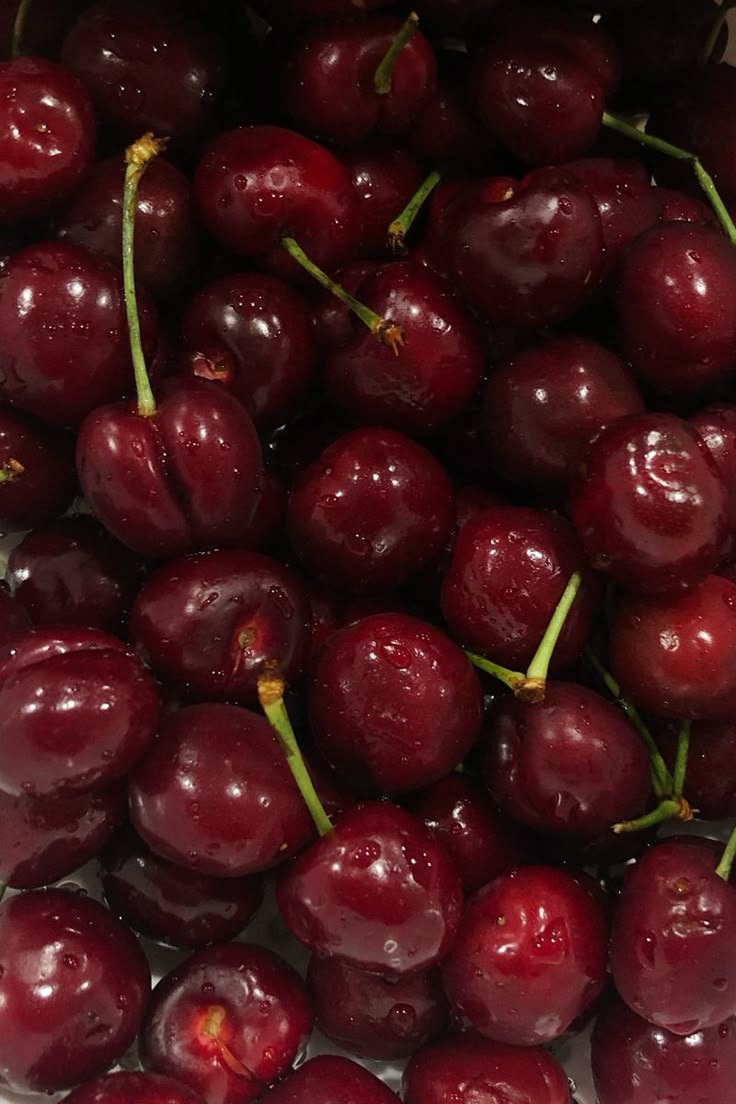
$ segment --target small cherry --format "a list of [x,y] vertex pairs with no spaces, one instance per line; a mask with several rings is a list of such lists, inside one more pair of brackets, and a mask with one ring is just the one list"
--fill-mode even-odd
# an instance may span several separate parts
[[0,408],[0,531],[7,533],[26,530],[51,521],[70,506],[76,490],[76,479],[72,457],[72,442],[16,411]]
[[157,1074],[136,1072],[116,1072],[88,1082],[74,1090],[69,1096],[64,1098],[63,1104],[203,1104],[201,1097],[179,1082]]
[[[690,727],[689,750],[686,776],[688,800],[702,818],[709,820],[721,820],[736,816],[736,725],[731,721],[718,722],[694,721]],[[677,734],[672,725],[667,724],[654,729],[654,737],[668,765],[672,767],[675,760],[677,740]]]
[[732,558],[731,554],[735,551],[736,531],[736,404],[722,402],[710,404],[687,419],[703,440],[727,488],[729,501],[728,518],[729,533],[726,543],[727,558]]
[[718,221],[711,206],[699,199],[680,191],[660,186],[654,189],[659,209],[659,217],[661,222],[680,221],[690,222],[717,227]]
[[364,145],[343,152],[340,157],[349,169],[359,205],[360,236],[357,251],[360,256],[381,258],[387,254],[387,226],[414,194],[420,183],[420,170],[416,158],[398,143],[378,143]]
[[658,216],[664,221],[662,213],[662,199],[651,185],[649,174],[643,164],[634,160],[602,158],[590,158],[566,163],[565,169],[587,188],[596,203],[601,221],[607,268],[613,269],[624,248],[657,222]]
[[328,1054],[312,1057],[264,1095],[262,1104],[344,1104],[347,1098],[351,1104],[397,1104],[398,1098],[378,1077],[362,1066],[346,1057]]

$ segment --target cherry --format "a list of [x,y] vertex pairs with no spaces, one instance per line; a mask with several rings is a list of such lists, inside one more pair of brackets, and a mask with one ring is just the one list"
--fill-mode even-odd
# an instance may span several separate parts
[[703,440],[727,488],[729,500],[729,552],[733,547],[733,543],[736,538],[736,405],[729,403],[713,403],[694,414],[688,420]]
[[201,287],[187,305],[182,321],[182,332],[187,345],[184,364],[197,375],[219,381],[239,398],[260,428],[271,428],[282,423],[302,397],[311,381],[316,365],[316,352],[308,308],[300,296],[282,281],[270,275],[249,273],[231,273]]
[[14,596],[20,600],[35,624],[76,624],[115,631],[123,624],[141,582],[141,566],[92,518],[81,515],[60,519],[32,530],[11,551],[7,562],[6,579]]
[[402,794],[443,777],[463,759],[477,738],[482,717],[482,696],[478,678],[462,650],[431,624],[400,613],[377,614],[354,622],[332,634],[324,645],[314,675],[309,699],[310,727],[319,752],[352,786],[369,795]]
[[76,79],[58,64],[39,58],[17,58],[0,63],[0,116],[3,121],[0,143],[0,162],[3,168],[0,178],[0,221],[11,223],[18,219],[43,216],[61,203],[73,193],[91,164],[94,152],[94,119],[91,105],[85,91]]
[[313,1013],[304,983],[288,964],[267,949],[250,944],[226,943],[198,951],[156,985],[140,1034],[140,1057],[144,1069],[175,1078],[198,1092],[211,1104],[246,1104],[287,1071],[306,1044],[312,1029]]
[[284,919],[295,936],[318,954],[338,956],[352,965],[391,976],[425,972],[445,956],[457,932],[462,908],[462,890],[450,859],[421,822],[393,805],[371,802],[351,808],[339,818],[335,827],[300,855],[281,875],[276,888],[277,903]]
[[569,873],[549,867],[527,865],[500,877],[478,892],[466,906],[459,933],[442,968],[445,988],[453,1008],[483,1035],[497,1042],[526,1046],[544,1045],[560,1035],[591,1006],[605,984],[607,951],[607,926],[601,906]]
[[651,186],[649,174],[639,161],[607,158],[589,158],[567,163],[564,169],[587,188],[596,203],[601,219],[604,246],[606,250],[608,267],[613,268],[624,248],[657,222],[658,216],[664,220],[661,203],[657,190]]
[[[312,320],[318,344],[328,353],[355,338],[354,317],[349,307],[328,290],[318,290],[312,300]],[[370,259],[360,259],[338,269],[334,274],[335,279],[348,294],[353,295],[359,290],[364,280],[379,269],[377,261]]]
[[310,840],[312,824],[271,728],[263,718],[247,710],[225,704],[206,704],[188,707],[163,720],[159,737],[135,770],[130,780],[130,810],[134,827],[156,853],[189,870],[213,877],[237,878],[264,870],[296,854]]
[[611,997],[598,1016],[592,1038],[592,1063],[598,1104],[635,1104],[665,1100],[670,1104],[690,1104],[696,1098],[700,1104],[719,1104],[728,1098],[736,1071],[736,1025],[731,1019],[718,1026],[684,1036],[676,1035],[641,1018],[616,997]]
[[432,559],[443,547],[453,523],[452,489],[444,470],[429,452],[394,430],[368,427],[344,435],[327,448],[296,480],[288,507],[288,530],[293,549],[316,576],[329,578],[334,586],[354,592],[381,592],[395,588]]
[[484,397],[482,430],[484,444],[493,466],[506,478],[523,486],[559,490],[565,485],[570,464],[598,431],[624,415],[641,412],[643,404],[634,381],[623,362],[606,348],[588,337],[571,334],[549,338],[517,352],[497,367],[490,377]]
[[448,1010],[438,971],[398,978],[385,978],[377,974],[357,968],[337,958],[311,957],[306,981],[315,1005],[317,1025],[328,1038],[356,1056],[390,1061],[407,1057],[439,1033],[446,1023]]
[[659,217],[661,222],[680,221],[691,222],[718,227],[718,221],[712,208],[706,203],[697,198],[680,191],[659,186],[654,191],[659,207]]
[[634,867],[628,869],[613,921],[611,941],[611,969],[616,988],[629,1007],[651,1023],[683,1037],[719,1025],[733,1015],[736,1008],[736,975],[734,954],[736,935],[736,893],[717,863],[719,858],[701,841],[674,840],[658,843],[642,856]]
[[70,506],[76,489],[76,481],[70,442],[18,412],[0,408],[0,530],[6,533],[25,530],[50,521]]
[[235,548],[170,561],[151,575],[136,598],[130,617],[130,636],[158,676],[198,697],[251,703],[256,700],[256,679],[265,660],[275,661],[289,682],[300,673],[308,644],[309,605],[297,579],[276,561],[258,553]]
[[345,1057],[328,1054],[311,1058],[272,1089],[263,1098],[263,1104],[342,1104],[347,1099],[352,1104],[397,1104],[398,1099],[379,1078],[363,1067]]
[[420,183],[420,172],[416,159],[399,144],[388,143],[364,144],[342,153],[341,157],[349,170],[359,204],[360,235],[357,250],[360,256],[383,257],[387,250],[387,228],[393,219],[413,196]]
[[96,855],[125,815],[126,789],[119,781],[104,789],[50,801],[45,798],[14,797],[0,791],[0,883],[19,889],[34,889],[64,878]]
[[[696,721],[691,724],[686,779],[688,800],[702,818],[709,820],[720,820],[736,816],[736,727],[732,721],[719,722]],[[670,769],[674,765],[677,743],[677,732],[668,724],[654,730],[655,739]]]
[[227,59],[222,43],[211,31],[206,21],[195,18],[192,11],[166,0],[99,0],[78,17],[65,39],[61,55],[63,64],[84,83],[99,114],[125,138],[130,139],[147,130],[179,140],[192,138],[202,132],[223,89],[227,74]]
[[117,1072],[87,1083],[77,1088],[64,1100],[64,1104],[202,1104],[201,1098],[186,1086],[169,1078],[156,1074],[136,1072]]
[[20,1092],[55,1092],[103,1074],[124,1052],[135,1038],[150,988],[150,971],[145,957],[133,935],[101,906],[80,893],[51,889],[13,896],[0,904],[0,1086]]
[[563,1069],[553,1057],[538,1047],[520,1047],[499,1043],[464,1034],[451,1036],[424,1049],[413,1057],[405,1070],[403,1080],[403,1097],[406,1104],[489,1104],[494,1104],[505,1095],[516,1104],[570,1104],[568,1080]]
[[237,878],[212,878],[173,864],[152,852],[132,831],[122,832],[107,845],[100,858],[102,888],[107,902],[112,911],[138,932],[168,944],[194,948],[233,938],[244,929],[261,904],[263,893],[262,880],[256,876]]
[[31,627],[31,622],[27,612],[18,600],[10,594],[7,583],[3,581],[0,585],[0,646],[24,632]]

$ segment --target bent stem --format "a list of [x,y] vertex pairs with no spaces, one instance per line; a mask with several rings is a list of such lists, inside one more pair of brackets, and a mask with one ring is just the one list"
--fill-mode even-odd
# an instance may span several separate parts
[[441,180],[441,173],[432,170],[427,176],[401,212],[389,225],[387,235],[388,246],[395,254],[402,255],[406,253],[405,238],[425,202]]
[[683,793],[689,753],[691,728],[691,721],[686,720],[681,723],[678,733],[678,740],[673,775],[673,798],[682,798]]
[[148,132],[128,147],[125,154],[126,170],[125,174],[122,219],[122,259],[124,298],[131,353],[134,370],[139,415],[147,417],[155,413],[156,405],[147,371],[141,337],[137,300],[134,265],[134,241],[138,186],[149,164],[165,147],[165,140],[155,138],[152,133]]
[[694,812],[692,808],[685,798],[681,797],[664,798],[656,808],[636,819],[619,823],[613,826],[614,833],[619,834],[646,830],[669,820],[689,821],[693,818]]
[[22,44],[27,18],[31,3],[31,0],[19,0],[13,25],[11,43],[11,58],[16,59],[22,56]]
[[347,306],[379,340],[390,348],[395,355],[399,356],[399,351],[404,342],[404,333],[400,326],[384,319],[345,290],[342,286],[332,279],[312,261],[293,237],[287,235],[282,238],[282,244],[291,257],[318,283]]
[[376,92],[381,95],[387,95],[391,89],[392,76],[394,67],[399,54],[418,28],[419,18],[415,12],[411,12],[393,39],[386,53],[377,68],[374,77],[374,87]]
[[527,678],[523,672],[516,672],[495,663],[483,656],[464,648],[465,655],[475,667],[491,675],[510,689],[516,695]]
[[716,874],[727,882],[729,880],[733,864],[736,857],[736,828],[734,828],[727,843],[722,857],[716,869]]
[[285,682],[277,670],[269,668],[259,676],[257,686],[259,701],[269,722],[276,733],[292,774],[319,834],[323,836],[332,831],[332,825],[318,796],[302,755],[283,700]]

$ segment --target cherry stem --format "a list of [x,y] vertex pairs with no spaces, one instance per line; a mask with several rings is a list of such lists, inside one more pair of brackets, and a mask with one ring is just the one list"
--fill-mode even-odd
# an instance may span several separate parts
[[318,831],[321,837],[328,834],[333,828],[316,791],[301,752],[283,700],[285,688],[284,680],[276,670],[268,669],[258,678],[257,689],[260,703],[268,720],[275,731],[291,772]]
[[0,483],[7,482],[11,482],[24,473],[25,469],[21,463],[13,458],[11,458],[0,465]]
[[617,706],[621,709],[637,732],[647,748],[651,766],[652,782],[655,795],[661,798],[672,793],[674,788],[673,778],[647,726],[635,706],[621,695],[620,686],[589,646],[585,651],[586,657],[612,696]]
[[465,654],[472,664],[479,669],[492,676],[505,685],[513,692],[515,696],[519,696],[526,679],[525,673],[510,670],[489,660],[485,657],[464,648]]
[[441,173],[432,170],[427,176],[401,212],[389,225],[387,236],[388,245],[395,254],[402,255],[406,254],[405,239],[423,205],[441,180]]
[[716,869],[716,874],[727,882],[729,880],[733,864],[736,857],[736,828],[734,828],[725,847],[724,852]]
[[726,235],[732,243],[736,245],[736,226],[718,192],[712,177],[704,167],[696,155],[673,144],[639,129],[617,115],[604,111],[602,121],[604,125],[617,132],[674,159],[690,162],[696,177],[717,216]]
[[736,7],[736,0],[723,0],[722,4],[715,14],[708,33],[700,58],[700,65],[706,65],[711,60],[720,34],[728,15],[729,11]]
[[391,90],[393,69],[399,54],[418,28],[419,18],[415,12],[411,12],[393,39],[385,55],[376,70],[374,78],[374,87],[376,92],[381,95],[387,95]]
[[11,57],[15,59],[22,56],[22,44],[27,18],[31,3],[31,0],[19,0],[16,11],[15,19],[13,23],[11,45]]
[[614,825],[613,830],[616,834],[629,833],[648,829],[670,820],[690,821],[693,817],[693,810],[685,798],[681,797],[664,798],[656,808],[640,817],[633,820],[622,822]]
[[255,1080],[253,1073],[239,1061],[219,1036],[226,1017],[225,1009],[217,1004],[208,1008],[202,1029],[203,1033],[215,1043],[222,1059],[232,1072],[251,1081]]
[[397,324],[387,321],[363,304],[332,279],[310,259],[293,237],[285,236],[282,240],[282,244],[292,258],[322,286],[347,306],[381,342],[386,344],[397,357],[404,342],[403,329]]
[[136,385],[138,413],[147,418],[155,413],[156,405],[147,371],[141,337],[137,300],[134,265],[134,242],[138,186],[149,164],[165,148],[165,140],[155,138],[150,131],[127,148],[125,154],[126,169],[124,187],[122,222],[122,257],[124,298],[129,335],[130,346]]
[[690,744],[691,721],[685,719],[679,727],[675,762],[673,773],[673,797],[677,799],[682,797],[684,788]]

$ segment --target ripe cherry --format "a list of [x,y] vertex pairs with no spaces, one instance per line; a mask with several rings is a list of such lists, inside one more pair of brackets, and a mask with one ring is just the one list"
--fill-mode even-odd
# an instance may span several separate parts
[[11,595],[7,584],[3,581],[0,585],[0,645],[4,645],[8,641],[22,634],[31,627],[31,622],[27,612],[18,600]]
[[263,1098],[263,1104],[343,1104],[347,1097],[351,1104],[397,1104],[398,1099],[379,1078],[362,1066],[346,1057],[327,1054],[311,1058],[272,1089]]
[[86,1083],[76,1089],[64,1100],[64,1104],[202,1104],[201,1097],[182,1084],[169,1078],[150,1073],[132,1072],[117,1072]]
[[349,170],[359,203],[358,210],[360,234],[357,250],[360,256],[384,258],[388,250],[387,227],[413,196],[421,181],[419,166],[416,159],[398,143],[365,143],[356,148],[344,151],[341,156]]
[[0,530],[6,533],[26,530],[51,521],[70,506],[76,490],[76,476],[74,471],[71,442],[62,435],[53,432],[19,412],[1,409],[0,417]]
[[[736,725],[731,721],[718,722],[696,721],[691,724],[686,779],[687,797],[693,808],[697,809],[699,816],[707,820],[721,820],[736,816]],[[665,724],[654,729],[653,735],[670,769],[674,766],[677,744],[677,729],[673,724]]]
[[587,188],[596,203],[601,221],[607,268],[613,269],[623,249],[645,231],[656,224],[658,217],[663,219],[661,198],[651,184],[648,172],[640,162],[633,160],[602,158],[590,158],[567,163],[564,169]]
[[709,405],[687,419],[703,440],[727,488],[729,499],[729,535],[727,539],[727,558],[732,558],[732,554],[736,549],[734,545],[736,538],[736,404],[722,402]]

